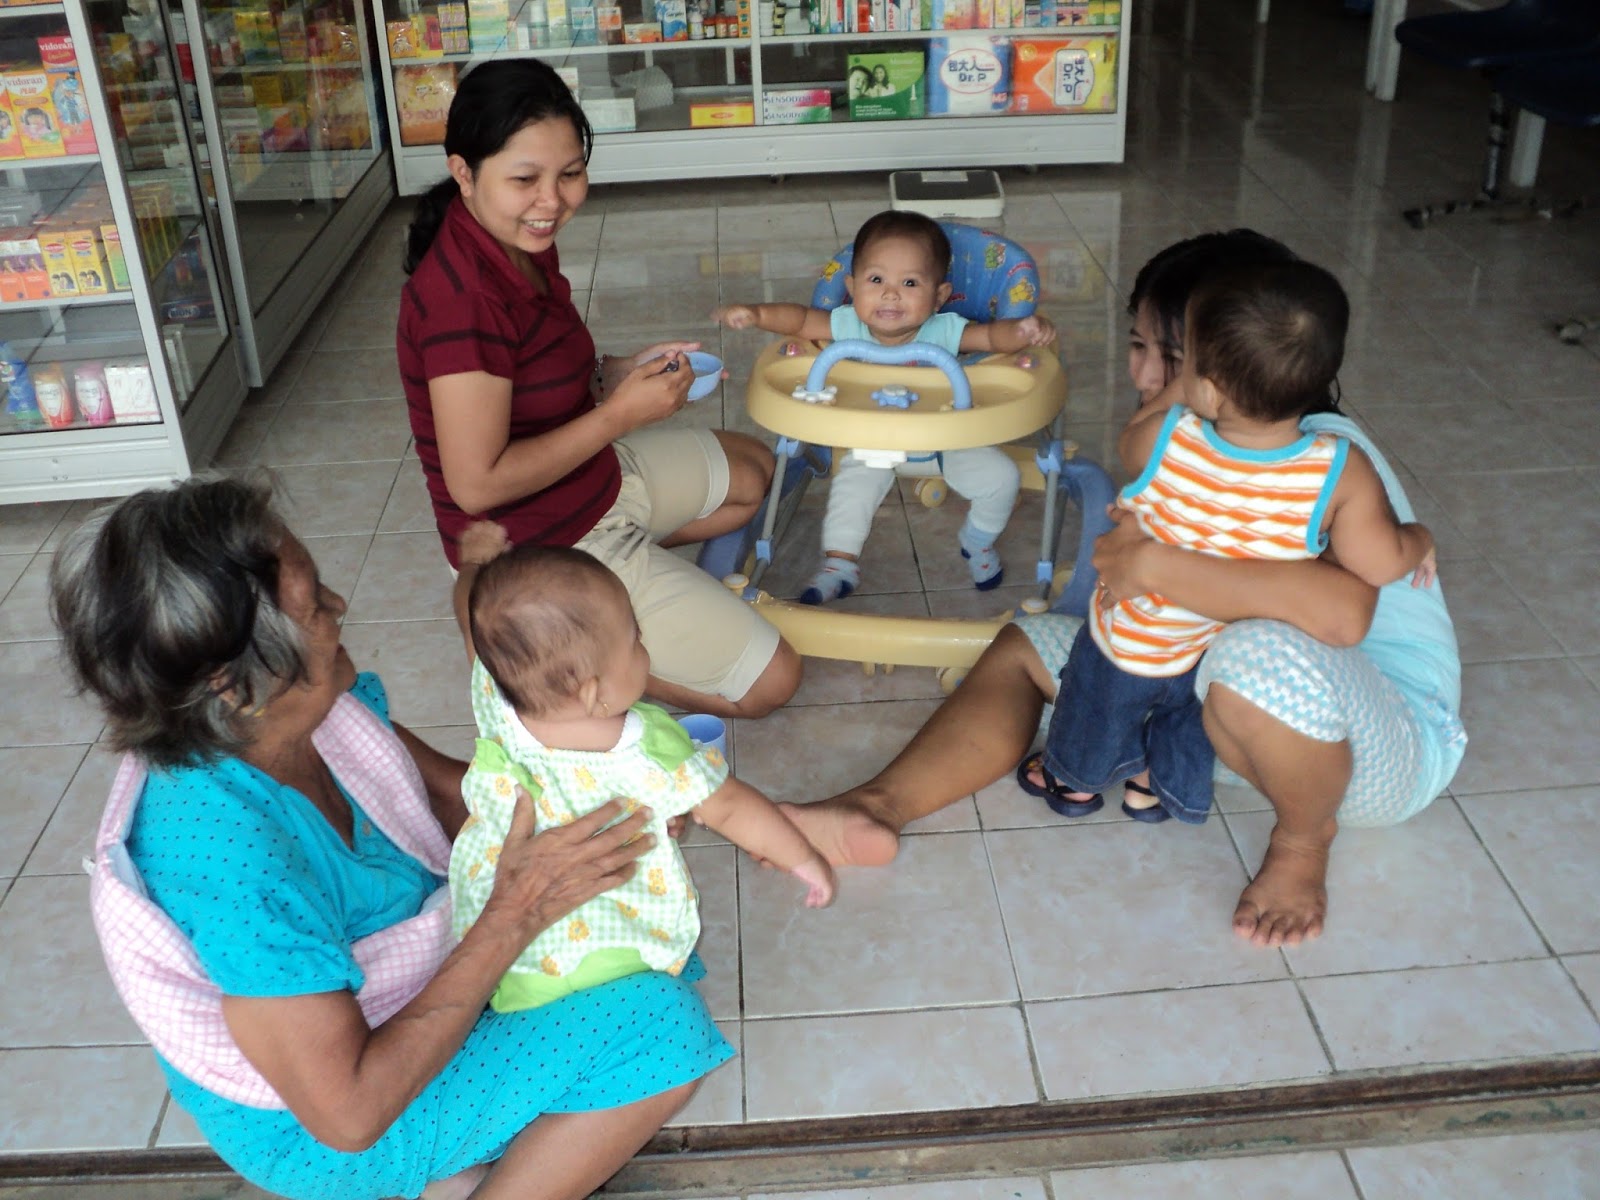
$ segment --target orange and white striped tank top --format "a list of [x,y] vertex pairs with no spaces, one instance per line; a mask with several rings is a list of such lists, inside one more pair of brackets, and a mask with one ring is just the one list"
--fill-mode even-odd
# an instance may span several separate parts
[[[1292,561],[1319,556],[1327,544],[1323,528],[1328,505],[1345,463],[1349,443],[1333,434],[1309,434],[1284,447],[1267,450],[1247,449],[1223,440],[1213,425],[1183,406],[1173,406],[1164,421],[1143,474],[1120,493],[1122,506],[1131,510],[1146,533],[1160,541],[1214,556]],[[1095,605],[1090,634],[1106,656],[1128,673],[1153,677],[1175,676],[1191,668],[1224,625],[1150,593],[1103,607]]]

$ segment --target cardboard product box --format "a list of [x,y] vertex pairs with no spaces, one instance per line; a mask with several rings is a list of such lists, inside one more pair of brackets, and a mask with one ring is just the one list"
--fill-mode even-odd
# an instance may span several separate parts
[[68,230],[61,235],[67,244],[80,294],[87,295],[105,294],[110,291],[109,273],[93,229]]
[[467,53],[470,49],[470,40],[468,10],[465,0],[449,0],[438,5],[438,17],[443,43],[444,52],[448,54]]
[[688,29],[685,0],[654,0],[654,14],[661,27],[663,41],[688,41]]
[[917,118],[924,115],[925,57],[919,50],[898,52],[852,54],[847,56],[846,90],[851,120],[887,120]]
[[469,42],[471,51],[492,50],[504,44],[508,39],[510,12],[507,0],[467,0]]
[[21,302],[28,298],[21,271],[13,261],[11,252],[13,243],[8,240],[0,239],[0,303]]
[[763,125],[783,125],[830,122],[831,118],[831,91],[826,88],[816,89],[780,89],[764,91],[762,99],[763,109]]
[[628,96],[590,96],[581,103],[595,133],[634,131],[637,127],[636,109],[633,98]]
[[1012,57],[1010,39],[973,32],[930,38],[928,45],[927,110],[928,115],[984,115],[1006,112],[1009,107]]
[[71,297],[79,295],[76,270],[71,258],[70,248],[62,231],[54,229],[40,229],[37,241],[42,255],[52,297]]
[[395,68],[394,78],[396,105],[403,145],[433,145],[443,143],[448,110],[456,92],[457,73],[453,62]]
[[934,30],[974,29],[976,22],[976,7],[975,0],[932,0],[932,21],[930,28]]
[[658,43],[663,40],[661,27],[659,22],[647,22],[625,23],[623,27],[624,42],[628,44],[639,44]]
[[160,422],[161,416],[149,367],[146,363],[108,365],[105,368],[106,382],[114,415],[118,424]]
[[690,103],[690,128],[747,126],[755,124],[753,101],[728,100]]
[[105,256],[110,286],[115,291],[131,290],[131,278],[122,244],[120,231],[115,224],[105,223],[100,226],[101,240]]
[[597,22],[600,39],[603,44],[620,44],[623,39],[623,11],[621,5],[601,3],[596,6]]
[[71,36],[67,34],[54,34],[37,37],[41,65],[48,69],[76,69],[78,65],[77,57]]
[[1015,39],[1012,44],[1013,74],[1011,111],[1015,113],[1064,112],[1114,112],[1117,98],[1117,36],[1090,36],[1079,38]]
[[415,29],[411,19],[387,21],[386,26],[387,43],[391,59],[408,59],[418,56],[418,48]]
[[59,157],[65,154],[58,116],[50,96],[48,75],[44,70],[7,72],[4,77],[25,158]]
[[6,261],[9,269],[21,279],[22,299],[29,300],[47,299],[51,297],[50,279],[45,264],[39,240],[33,228],[15,228],[6,234]]
[[9,99],[9,94],[0,83],[0,160],[18,159],[25,157],[20,132]]
[[286,6],[278,15],[277,25],[280,49],[283,62],[307,62],[309,51],[308,30],[303,12]]

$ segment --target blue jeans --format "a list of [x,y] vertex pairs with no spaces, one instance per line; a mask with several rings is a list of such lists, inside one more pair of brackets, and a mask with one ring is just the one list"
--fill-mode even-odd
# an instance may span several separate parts
[[1097,793],[1148,768],[1151,787],[1167,812],[1184,823],[1203,823],[1213,804],[1214,753],[1203,727],[1201,705],[1193,689],[1198,666],[1178,676],[1154,678],[1130,674],[1108,659],[1091,637],[1087,623],[1079,630],[1060,677],[1054,712],[1047,733],[1043,763],[1053,777],[1073,792]]

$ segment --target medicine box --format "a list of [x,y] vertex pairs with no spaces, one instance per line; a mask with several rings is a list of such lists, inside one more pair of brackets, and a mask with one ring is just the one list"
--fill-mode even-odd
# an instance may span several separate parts
[[851,120],[888,120],[920,117],[924,115],[924,90],[925,60],[921,51],[851,54],[847,56],[846,92]]
[[690,124],[692,128],[745,126],[754,125],[754,105],[752,101],[729,100],[725,101],[695,102],[690,105]]

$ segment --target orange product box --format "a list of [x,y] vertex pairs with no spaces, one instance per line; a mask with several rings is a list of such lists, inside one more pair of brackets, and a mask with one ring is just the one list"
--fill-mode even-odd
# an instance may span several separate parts
[[61,231],[53,229],[40,229],[38,237],[38,242],[48,277],[50,292],[53,297],[68,297],[80,294],[75,269],[66,237]]
[[24,157],[21,138],[10,103],[8,94],[2,85],[0,87],[0,160],[17,159]]
[[752,101],[695,102],[690,105],[690,127],[719,127],[748,126],[754,124],[754,105]]
[[1088,36],[1071,38],[1012,39],[1013,68],[1011,109],[1013,113],[1090,112],[1114,112],[1117,98],[1117,38],[1113,36]]
[[42,70],[7,72],[4,77],[22,144],[24,156],[30,158],[55,157],[65,153],[57,114],[50,96],[48,74]]
[[418,54],[418,47],[416,31],[412,20],[391,20],[386,23],[388,46],[391,59],[415,58]]
[[31,300],[47,299],[51,295],[49,275],[46,271],[38,238],[31,227],[19,227],[3,232],[7,265],[20,279],[23,292],[22,299]]
[[623,41],[627,44],[636,44],[657,43],[663,40],[660,22],[638,22],[623,24]]
[[71,36],[66,33],[37,37],[41,64],[48,70],[67,68],[75,69],[78,64]]
[[67,244],[80,295],[106,294],[110,290],[107,266],[102,256],[94,231],[90,229],[66,231],[61,235]]

